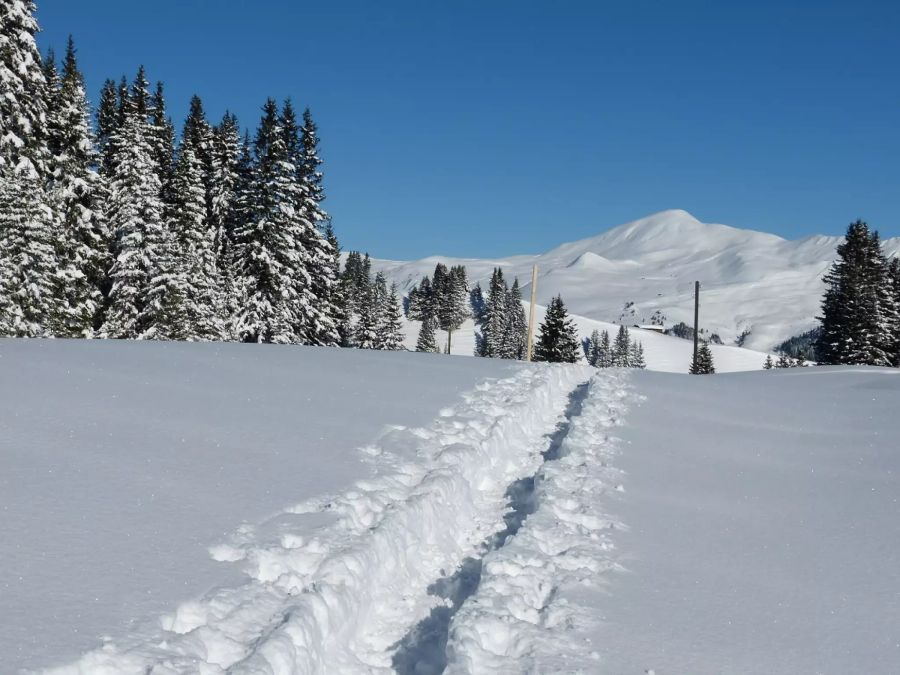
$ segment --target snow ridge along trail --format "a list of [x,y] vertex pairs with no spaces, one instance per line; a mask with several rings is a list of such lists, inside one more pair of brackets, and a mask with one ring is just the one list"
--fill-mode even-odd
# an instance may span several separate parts
[[617,454],[617,441],[609,435],[626,411],[630,393],[627,370],[600,370],[591,380],[579,414],[573,417],[555,456],[541,466],[535,481],[535,509],[512,539],[484,557],[480,583],[477,590],[456,613],[450,627],[447,674],[583,672],[597,672],[599,654],[583,635],[597,619],[579,609],[579,599],[602,590],[606,572],[622,569],[615,560],[612,536],[625,526],[598,508],[606,496],[622,490],[622,472],[610,466],[609,460]]
[[411,627],[426,617],[441,600],[427,591],[433,582],[452,573],[467,557],[478,555],[484,541],[503,528],[508,508],[507,488],[517,480],[534,475],[543,462],[548,437],[564,418],[569,394],[593,372],[588,367],[532,365],[505,379],[485,382],[424,429],[398,429],[365,450],[390,470],[338,496],[297,505],[274,518],[329,518],[331,523],[306,538],[283,533],[277,542],[257,540],[251,527],[237,533],[229,543],[211,550],[218,560],[242,561],[250,580],[236,587],[216,590],[203,599],[184,603],[155,630],[146,630],[117,645],[108,644],[73,663],[48,672],[70,675],[216,673],[392,673],[392,652]]

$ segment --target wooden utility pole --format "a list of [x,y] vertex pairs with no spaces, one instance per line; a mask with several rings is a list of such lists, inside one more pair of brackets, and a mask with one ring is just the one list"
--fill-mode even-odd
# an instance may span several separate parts
[[694,330],[693,353],[693,363],[696,367],[698,357],[699,337],[699,303],[700,281],[695,281],[695,296],[694,319]]
[[531,294],[529,317],[527,340],[527,361],[532,361],[533,351],[533,342],[535,314],[537,279],[538,267],[534,264],[532,273]]

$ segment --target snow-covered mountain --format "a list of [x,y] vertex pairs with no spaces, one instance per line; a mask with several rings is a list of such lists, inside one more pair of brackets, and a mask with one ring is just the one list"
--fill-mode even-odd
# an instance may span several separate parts
[[[693,322],[693,281],[701,281],[701,326],[720,335],[726,344],[733,344],[745,332],[744,346],[768,351],[784,340],[814,327],[823,290],[822,277],[833,259],[840,237],[816,235],[792,241],[767,233],[701,222],[684,210],[669,210],[627,223],[590,238],[561,245],[541,255],[524,255],[495,259],[430,257],[410,262],[375,260],[375,268],[383,271],[405,291],[426,274],[430,274],[437,262],[466,265],[471,282],[487,282],[494,267],[502,267],[509,278],[519,277],[526,299],[530,290],[531,266],[539,266],[538,303],[545,305],[554,295],[561,294],[572,312],[591,319],[609,322],[646,323],[656,311],[664,315],[666,326],[680,321]],[[900,237],[885,241],[888,253],[900,253]]]

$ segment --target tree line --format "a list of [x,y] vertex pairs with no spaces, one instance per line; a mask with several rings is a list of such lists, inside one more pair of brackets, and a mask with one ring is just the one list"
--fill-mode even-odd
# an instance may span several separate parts
[[585,347],[585,353],[589,364],[599,368],[620,367],[644,369],[646,365],[643,347],[639,341],[631,339],[629,329],[624,325],[620,325],[616,338],[612,342],[608,331],[594,330],[591,335]]
[[318,132],[308,109],[299,117],[291,102],[266,101],[254,139],[241,132],[237,119],[228,112],[216,126],[207,120],[200,97],[193,97],[179,141],[168,113],[162,83],[152,87],[142,66],[132,80],[106,81],[95,113],[90,106],[71,37],[59,69],[52,53],[42,58],[33,39],[38,30],[32,0],[11,0],[6,3],[0,52],[0,334],[10,336],[242,341],[324,345],[340,344],[335,296],[339,270],[338,244],[325,211]]

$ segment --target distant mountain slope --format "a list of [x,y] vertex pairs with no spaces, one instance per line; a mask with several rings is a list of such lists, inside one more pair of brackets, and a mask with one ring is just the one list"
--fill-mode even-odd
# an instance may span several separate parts
[[[631,338],[643,344],[648,370],[677,373],[687,373],[692,359],[693,341],[633,327],[630,331]],[[761,370],[767,353],[732,346],[712,344],[711,348],[717,373]],[[476,328],[472,320],[467,320],[459,330],[453,333],[451,344],[452,355],[473,356],[476,340]],[[578,331],[582,344],[594,330],[607,331],[614,337],[619,326],[573,314],[571,317]],[[414,351],[421,322],[404,320],[405,346]],[[437,343],[443,349],[446,344],[446,332],[437,331]],[[536,322],[542,322],[546,307],[538,305],[536,312]],[[582,355],[582,361],[586,364],[586,360]]]
[[[732,345],[745,332],[744,346],[767,351],[784,340],[814,327],[823,290],[822,277],[832,262],[840,237],[813,236],[791,242],[772,234],[701,222],[684,210],[669,210],[627,223],[590,238],[561,245],[541,255],[490,259],[463,259],[436,256],[410,262],[375,260],[375,265],[406,291],[425,274],[430,274],[437,262],[466,265],[471,281],[487,282],[494,267],[502,267],[509,278],[517,276],[524,287],[522,296],[529,297],[532,264],[539,265],[538,302],[546,305],[552,296],[561,294],[572,312],[597,321],[644,323],[657,311],[666,317],[666,325],[692,321],[693,281],[702,281],[701,325]],[[900,254],[900,237],[886,241],[887,251]]]

